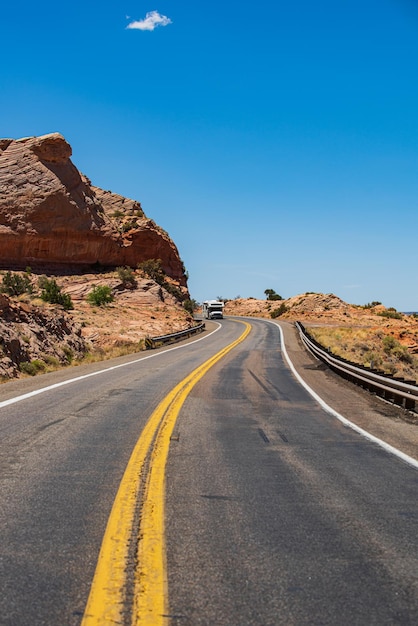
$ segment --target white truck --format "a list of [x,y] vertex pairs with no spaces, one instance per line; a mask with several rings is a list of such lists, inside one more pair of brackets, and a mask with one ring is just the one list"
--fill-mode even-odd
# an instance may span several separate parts
[[223,319],[223,314],[224,302],[216,300],[208,300],[203,302],[202,307],[202,313],[204,318],[209,319]]

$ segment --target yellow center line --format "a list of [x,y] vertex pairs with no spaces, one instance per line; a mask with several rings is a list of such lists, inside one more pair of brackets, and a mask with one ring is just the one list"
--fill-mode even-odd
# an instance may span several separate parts
[[[240,322],[246,327],[241,336],[197,368],[170,391],[157,407],[146,424],[136,444],[122,479],[111,511],[101,547],[89,597],[81,626],[103,626],[113,624],[124,624],[125,598],[129,550],[140,487],[146,481],[144,500],[142,504],[138,537],[138,561],[135,573],[135,584],[132,617],[132,626],[143,624],[158,626],[168,623],[168,598],[166,580],[164,514],[165,486],[165,469],[171,436],[180,410],[187,396],[198,381],[224,356],[246,338],[252,328],[247,322]],[[147,474],[144,478],[145,464],[151,452]]]

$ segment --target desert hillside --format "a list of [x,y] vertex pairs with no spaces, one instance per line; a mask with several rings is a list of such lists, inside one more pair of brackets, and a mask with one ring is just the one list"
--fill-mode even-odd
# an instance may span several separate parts
[[[193,327],[196,323],[178,295],[179,289],[175,282],[165,279],[158,282],[139,269],[121,268],[115,271],[92,274],[55,276],[51,277],[24,272],[3,271],[0,275],[0,331],[0,382],[26,374],[33,375],[71,364],[75,365],[87,359],[96,360],[138,351],[145,349],[145,339],[171,333]],[[63,297],[61,303],[52,303],[43,299],[51,286],[55,287],[52,293]],[[6,285],[9,291],[21,291],[20,295],[5,295]],[[106,303],[100,299],[103,294],[108,297]],[[97,295],[99,300],[91,299],[91,294]]]
[[363,306],[348,304],[334,294],[306,293],[294,296],[286,300],[276,300],[238,299],[227,301],[225,307],[225,315],[251,316],[302,322],[317,341],[337,355],[354,362],[414,381],[418,380],[418,316],[405,315],[392,308],[387,308],[379,303],[371,303]]

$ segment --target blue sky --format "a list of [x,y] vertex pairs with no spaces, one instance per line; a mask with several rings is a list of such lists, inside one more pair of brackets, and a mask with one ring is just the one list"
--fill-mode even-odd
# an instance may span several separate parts
[[286,298],[307,291],[332,292],[351,303],[362,304],[376,299],[399,310],[418,310],[418,6],[415,0],[305,0],[252,2],[176,0],[39,3],[18,0],[2,8],[2,62],[0,68],[0,137],[15,137],[61,132],[73,147],[73,163],[98,186],[140,201],[147,215],[170,233],[188,270],[190,294],[196,301],[216,297],[264,297],[264,289],[271,288]]

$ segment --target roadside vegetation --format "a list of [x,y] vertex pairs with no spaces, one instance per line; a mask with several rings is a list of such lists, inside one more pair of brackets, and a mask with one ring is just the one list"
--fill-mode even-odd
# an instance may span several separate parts
[[40,295],[41,299],[52,304],[57,304],[62,306],[66,311],[70,310],[74,308],[71,298],[68,294],[62,292],[55,279],[49,279],[45,276],[41,276],[38,281],[38,285],[42,291]]
[[87,296],[87,300],[91,305],[100,307],[109,304],[114,301],[114,297],[112,291],[110,287],[106,285],[100,285],[94,287]]
[[306,328],[314,339],[333,354],[364,366],[382,371],[387,374],[403,377],[409,380],[418,380],[418,357],[411,353],[408,348],[392,335],[386,334],[384,330],[375,330],[370,328],[342,327],[322,327],[310,326]]
[[[160,260],[151,260],[134,269],[130,267],[118,267],[114,270],[100,272],[100,285],[94,282],[98,274],[96,270],[86,283],[82,276],[58,276],[54,278],[33,273],[29,267],[24,271],[0,271],[0,291],[10,299],[10,305],[4,301],[4,316],[0,310],[0,383],[5,382],[17,375],[32,376],[57,370],[68,365],[74,366],[124,356],[145,350],[151,345],[150,337],[185,329],[197,307],[196,300],[186,299],[184,294],[164,271]],[[138,289],[139,303],[144,292],[144,278],[150,278],[160,286],[160,300],[153,304],[138,305],[136,295],[128,292]],[[167,292],[174,296],[178,303],[167,297]],[[154,298],[159,298],[153,287]]]
[[150,259],[138,264],[138,269],[146,276],[152,279],[174,297],[180,301],[184,300],[184,297],[180,289],[169,280],[163,268],[161,259]]
[[62,292],[55,279],[48,279],[45,275],[41,275],[37,280],[33,277],[31,270],[27,268],[24,273],[14,272],[8,271],[3,274],[0,291],[11,297],[21,296],[27,294],[32,299],[38,297],[45,302],[61,305],[66,310],[70,310],[74,308],[71,298],[69,295]]
[[0,289],[1,292],[6,294],[11,297],[21,295],[25,293],[32,294],[33,292],[33,288],[30,269],[27,269],[25,273],[22,274],[8,271],[3,275],[2,282]]

